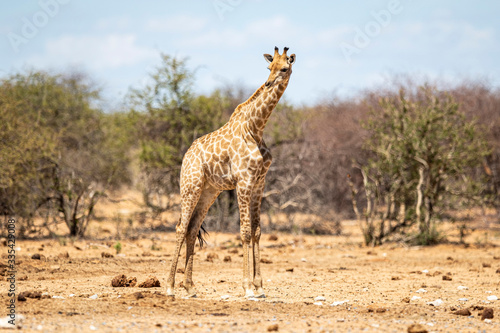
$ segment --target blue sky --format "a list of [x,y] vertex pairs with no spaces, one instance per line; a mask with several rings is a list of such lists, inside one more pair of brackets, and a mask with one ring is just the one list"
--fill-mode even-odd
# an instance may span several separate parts
[[0,76],[32,68],[57,72],[71,70],[85,71],[100,84],[110,105],[119,105],[130,86],[139,87],[158,63],[160,52],[180,57],[189,57],[189,67],[197,70],[195,88],[198,93],[206,93],[225,85],[241,85],[255,90],[267,79],[268,71],[262,53],[272,53],[274,46],[287,47],[298,56],[285,99],[295,104],[312,104],[333,94],[351,95],[362,89],[385,84],[391,76],[402,73],[444,79],[451,83],[467,78],[486,79],[495,86],[500,86],[500,2],[387,0],[381,1],[210,0],[198,1],[139,1],[51,0],[2,2],[0,9]]

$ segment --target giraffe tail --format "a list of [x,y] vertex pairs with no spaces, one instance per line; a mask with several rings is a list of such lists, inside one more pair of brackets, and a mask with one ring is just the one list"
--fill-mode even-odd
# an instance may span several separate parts
[[203,222],[199,231],[197,237],[199,241],[200,248],[203,248],[204,244],[208,244],[207,243],[203,236],[206,234],[208,235],[208,233],[205,229],[204,227],[204,223]]

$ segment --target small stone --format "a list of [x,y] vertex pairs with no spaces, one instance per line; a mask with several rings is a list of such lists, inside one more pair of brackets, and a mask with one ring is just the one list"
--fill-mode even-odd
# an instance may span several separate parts
[[461,316],[470,316],[471,314],[470,310],[468,309],[459,309],[461,310],[454,311],[453,314]]
[[102,252],[101,255],[102,258],[112,258],[115,257],[111,254],[107,252]]
[[36,253],[32,255],[31,259],[39,260],[41,259],[41,255],[38,253]]
[[326,301],[326,298],[323,296],[317,296],[314,300],[318,302],[321,301]]
[[323,304],[324,303],[317,301],[319,302],[314,302],[313,304],[315,305],[322,306]]
[[442,280],[447,281],[452,281],[452,277],[447,275],[443,275],[442,278]]
[[410,303],[410,298],[408,297],[406,297],[402,299],[402,302],[406,303]]
[[160,282],[156,277],[152,276],[151,276],[142,283],[137,286],[140,288],[145,288],[160,287]]
[[497,274],[500,274],[500,269],[499,267],[496,271]]
[[18,296],[18,301],[22,301],[22,302],[26,301],[26,298],[23,293],[20,293]]
[[485,268],[490,268],[491,266],[491,264],[489,263],[482,263],[482,267]]
[[271,241],[276,241],[278,240],[278,236],[275,234],[271,234],[268,239]]
[[496,295],[491,295],[487,297],[487,300],[491,301],[495,301],[499,299],[498,298]]
[[230,295],[222,295],[221,298],[222,300],[226,300],[230,298]]
[[428,333],[427,329],[422,325],[420,324],[412,324],[414,325],[410,325],[407,330],[408,333]]
[[436,299],[435,301],[429,302],[426,304],[437,307],[438,306],[442,305],[444,302],[440,299]]
[[275,324],[268,326],[267,329],[268,332],[277,331],[278,331],[279,327],[278,324]]
[[231,256],[227,255],[229,256],[225,256],[223,260],[225,262],[231,262],[232,260]]
[[140,299],[145,298],[145,296],[140,292],[137,292],[133,293],[133,295],[137,300]]
[[98,295],[96,294],[95,294],[91,296],[90,295],[89,299],[98,299]]
[[219,257],[217,253],[212,252],[207,254],[206,261],[211,262],[212,262],[216,259],[219,259]]
[[185,269],[183,268],[177,268],[177,273],[184,274],[185,273]]
[[286,271],[289,272],[293,272],[294,270],[294,268],[287,268]]
[[484,309],[481,315],[481,320],[490,319],[494,318],[494,312],[492,308],[484,308]]
[[420,289],[419,289],[415,292],[418,293],[426,293],[427,291],[427,290],[422,288]]
[[271,264],[274,263],[270,260],[266,258],[261,258],[260,262],[266,264]]
[[121,275],[119,275],[113,278],[111,282],[112,287],[133,287],[135,286],[137,282],[137,278],[135,277],[128,278],[123,274]]
[[469,288],[465,286],[458,286],[457,289],[460,290],[468,290]]

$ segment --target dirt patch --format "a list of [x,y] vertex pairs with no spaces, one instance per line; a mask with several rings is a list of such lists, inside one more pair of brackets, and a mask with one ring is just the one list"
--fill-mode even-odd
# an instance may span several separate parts
[[160,281],[154,276],[150,276],[143,282],[138,285],[139,288],[145,288],[160,287]]
[[[16,310],[25,316],[23,331],[51,331],[71,332],[88,331],[106,332],[110,331],[247,332],[316,332],[325,331],[348,332],[408,332],[410,326],[414,332],[500,332],[500,322],[494,313],[499,311],[500,302],[492,296],[500,296],[497,272],[500,255],[500,240],[492,233],[489,239],[495,246],[476,246],[472,241],[468,247],[450,244],[427,247],[410,247],[397,244],[389,244],[374,248],[361,246],[362,238],[352,228],[350,236],[312,236],[277,234],[278,241],[264,235],[261,239],[261,271],[266,299],[245,299],[242,284],[243,257],[234,235],[211,232],[206,247],[195,249],[193,276],[198,298],[185,299],[187,293],[182,287],[185,258],[184,248],[180,257],[174,298],[167,296],[165,287],[175,246],[175,233],[155,232],[155,243],[161,250],[151,251],[151,236],[131,240],[119,239],[123,246],[121,253],[112,257],[102,257],[102,247],[90,245],[96,241],[82,240],[78,242],[79,251],[70,241],[67,246],[56,240],[15,241],[20,250],[17,278],[28,276],[26,280],[17,279],[17,288],[26,300],[17,302]],[[4,278],[0,302],[7,304],[7,283]],[[30,257],[43,245],[44,260],[34,260]],[[439,299],[444,303],[438,306],[429,305]],[[484,262],[493,264],[484,268]],[[142,256],[149,251],[154,255]],[[223,248],[220,244],[232,244]]]
[[111,284],[114,287],[134,287],[137,283],[137,278],[135,277],[131,277],[129,278],[122,274],[113,278]]

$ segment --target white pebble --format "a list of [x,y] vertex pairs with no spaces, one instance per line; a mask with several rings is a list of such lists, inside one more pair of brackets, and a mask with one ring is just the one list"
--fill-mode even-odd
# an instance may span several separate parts
[[458,288],[456,289],[461,290],[468,290],[469,288],[465,286],[458,286]]
[[484,322],[486,323],[490,323],[493,321],[490,319],[484,319]]
[[301,258],[302,263],[303,262],[306,262],[308,260],[305,258]]
[[336,301],[331,304],[331,306],[336,306],[341,305],[345,303],[349,302],[349,300],[345,300],[343,301]]
[[324,304],[321,302],[314,302],[313,304],[316,305],[321,306]]
[[229,299],[230,297],[230,295],[222,295],[221,298],[223,300]]
[[499,299],[498,298],[496,295],[490,295],[492,296],[488,296],[487,299],[487,300],[491,301],[495,301]]
[[74,294],[70,294],[69,297],[73,297],[77,295]]
[[433,306],[437,306],[435,307],[442,305],[444,303],[441,299],[437,299],[437,300],[430,302],[426,303]]
[[66,299],[62,296],[59,296],[55,295],[51,297],[54,299]]
[[318,301],[326,301],[326,298],[323,296],[318,296],[313,300]]
[[95,294],[91,296],[90,295],[89,299],[98,299],[98,295],[96,294]]
[[425,293],[428,291],[422,288],[418,290],[417,289],[416,293]]
[[461,301],[465,302],[469,300],[466,298],[461,298],[457,300]]
[[426,270],[422,270],[422,273],[429,273],[429,270],[425,269]]
[[420,296],[416,296],[416,295],[412,297],[411,300],[415,300],[420,299],[422,298]]
[[94,331],[98,329],[94,326],[92,325],[90,325],[89,329],[90,327],[90,330]]

